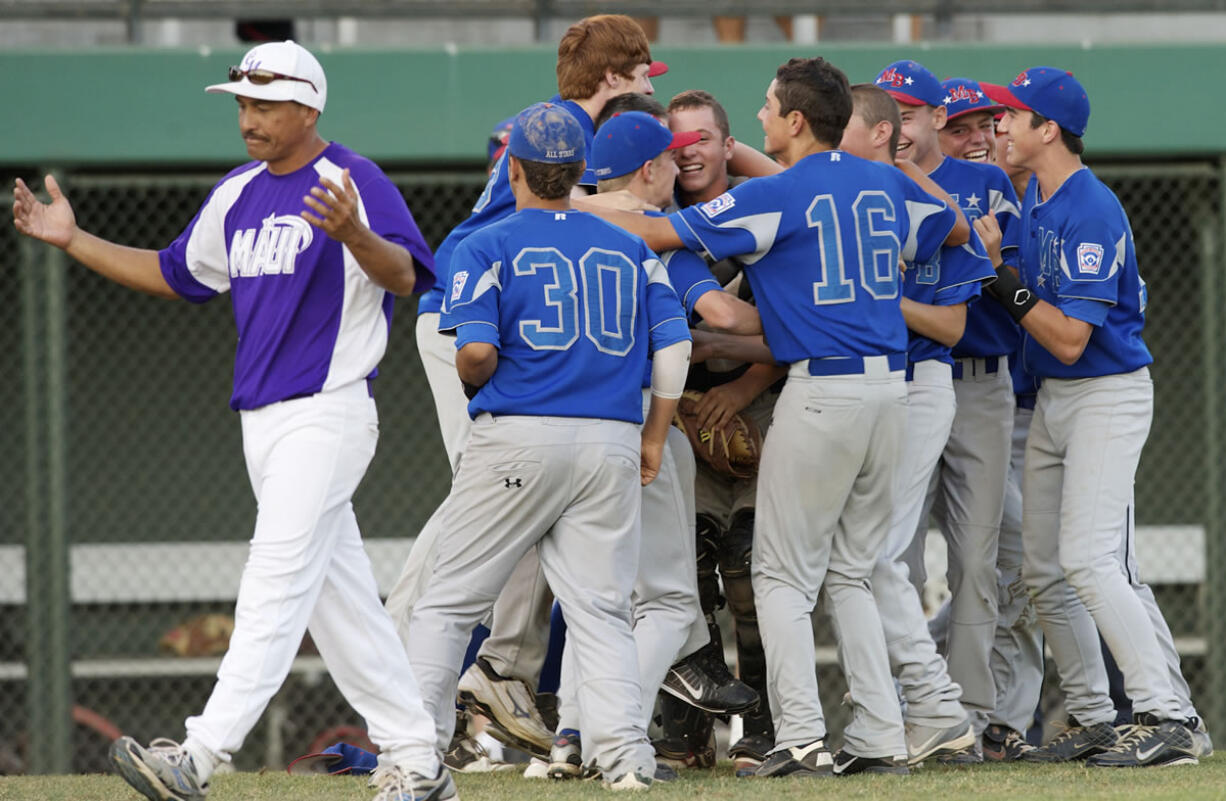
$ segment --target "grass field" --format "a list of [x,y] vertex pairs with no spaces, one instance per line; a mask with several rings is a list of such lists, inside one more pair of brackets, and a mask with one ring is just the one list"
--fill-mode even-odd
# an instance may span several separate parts
[[[714,771],[688,771],[676,783],[655,785],[648,796],[656,801],[788,801],[817,798],[853,801],[860,799],[888,799],[892,801],[1037,801],[1051,799],[1102,799],[1112,801],[1191,801],[1226,798],[1226,757],[1211,757],[1196,767],[1111,770],[1077,766],[989,765],[974,769],[926,767],[908,777],[860,776],[846,778],[758,780],[733,778],[729,762]],[[210,792],[210,801],[367,801],[373,794],[363,777],[294,777],[272,772],[261,774],[232,774],[217,777]],[[514,773],[457,776],[457,783],[462,801],[583,801],[612,797],[596,783],[529,781]],[[40,777],[0,777],[0,801],[140,801],[139,797],[115,776],[88,775]]]

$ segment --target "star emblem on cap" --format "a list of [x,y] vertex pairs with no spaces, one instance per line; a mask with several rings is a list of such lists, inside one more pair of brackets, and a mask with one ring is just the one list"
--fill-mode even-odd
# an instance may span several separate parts
[[1031,83],[1030,78],[1029,80],[1028,78],[1023,81],[1022,85],[1025,86],[1029,86]]
[[947,94],[942,100],[943,104],[948,105],[953,102],[953,98]]
[[909,76],[905,78],[905,84],[908,85],[912,85],[914,82],[913,78]]

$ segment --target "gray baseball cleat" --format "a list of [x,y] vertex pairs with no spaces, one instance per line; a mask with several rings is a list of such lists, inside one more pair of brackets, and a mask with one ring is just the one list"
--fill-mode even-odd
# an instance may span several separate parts
[[416,772],[406,770],[399,766],[377,769],[372,779],[379,790],[372,801],[443,801],[457,797],[457,791],[450,771],[441,763],[434,777],[428,777]]
[[180,744],[165,738],[156,738],[146,749],[131,737],[123,736],[114,741],[110,747],[109,759],[116,772],[132,787],[151,801],[203,801],[208,791],[208,783],[200,780],[193,759]]
[[914,723],[906,723],[905,734],[909,765],[916,766],[927,758],[955,752],[974,747],[976,740],[971,723],[964,721],[948,728],[933,727]]
[[478,711],[492,721],[487,728],[488,733],[499,741],[543,759],[548,759],[553,741],[553,733],[546,725],[536,705],[534,692],[521,680],[501,677],[483,657],[478,657],[459,679],[457,690],[457,700],[471,711]]

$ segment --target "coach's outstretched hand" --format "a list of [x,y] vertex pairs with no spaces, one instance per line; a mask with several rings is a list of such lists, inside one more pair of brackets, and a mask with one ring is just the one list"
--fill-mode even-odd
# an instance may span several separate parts
[[45,188],[51,200],[50,204],[42,203],[19,177],[14,187],[13,214],[15,226],[20,233],[64,249],[68,247],[77,228],[74,212],[53,176],[47,175],[45,179]]

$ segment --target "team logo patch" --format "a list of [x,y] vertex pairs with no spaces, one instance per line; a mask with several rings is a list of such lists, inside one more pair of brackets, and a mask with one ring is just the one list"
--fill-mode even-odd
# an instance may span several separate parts
[[452,283],[451,294],[451,299],[453,302],[459,300],[462,295],[468,276],[468,271],[459,271],[454,274]]
[[1104,247],[1095,243],[1080,243],[1077,249],[1077,261],[1080,272],[1097,275],[1100,271],[1103,263]]
[[733,208],[735,204],[735,200],[730,193],[724,193],[716,198],[703,204],[701,208],[704,213],[707,217],[714,217],[727,210]]

